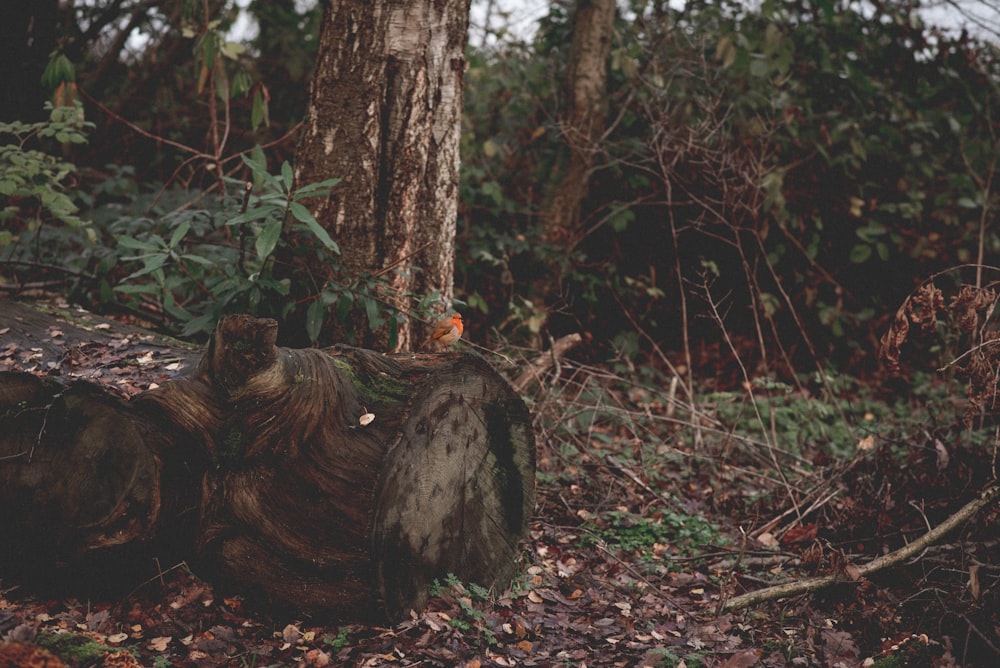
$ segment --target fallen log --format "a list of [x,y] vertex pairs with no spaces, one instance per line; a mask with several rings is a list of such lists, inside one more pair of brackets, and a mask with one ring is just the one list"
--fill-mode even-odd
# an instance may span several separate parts
[[100,560],[110,550],[140,545],[204,564],[211,578],[279,605],[345,620],[394,620],[424,603],[430,583],[451,574],[465,581],[502,588],[509,577],[533,506],[535,449],[527,408],[508,384],[479,357],[463,353],[386,355],[350,347],[294,350],[275,346],[278,325],[271,320],[232,315],[221,320],[195,374],[170,380],[125,402],[86,382],[67,384],[22,373],[0,373],[0,498],[0,575],[26,562],[45,568]]

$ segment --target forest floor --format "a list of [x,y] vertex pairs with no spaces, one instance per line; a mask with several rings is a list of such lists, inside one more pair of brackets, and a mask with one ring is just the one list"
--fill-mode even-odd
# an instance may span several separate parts
[[[263,609],[202,579],[187,563],[158,565],[159,573],[124,596],[105,599],[64,598],[0,578],[0,639],[48,646],[70,666],[142,666],[152,668],[210,666],[720,666],[996,666],[1000,660],[1000,509],[992,503],[918,555],[866,577],[857,568],[914,540],[949,517],[995,480],[997,450],[992,430],[963,429],[954,387],[926,382],[912,398],[896,387],[889,400],[865,385],[842,376],[791,384],[759,379],[734,390],[699,393],[695,401],[678,402],[678,386],[629,369],[587,366],[567,360],[530,398],[538,433],[538,500],[513,584],[505,591],[491,591],[447,578],[438,583],[428,606],[395,626],[335,625],[321,619]],[[128,396],[149,386],[151,353],[127,342],[88,350],[89,378]],[[837,576],[838,584],[726,612],[724,602],[742,593],[823,575]],[[67,374],[72,357],[40,367],[29,348],[11,343],[0,347],[0,369]]]

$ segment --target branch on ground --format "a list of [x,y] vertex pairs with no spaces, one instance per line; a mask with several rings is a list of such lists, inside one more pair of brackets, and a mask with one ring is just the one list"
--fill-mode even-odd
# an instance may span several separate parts
[[849,566],[843,573],[781,584],[744,594],[722,601],[719,613],[746,608],[764,602],[818,591],[835,584],[858,580],[911,558],[938,541],[951,531],[974,516],[979,511],[1000,497],[1000,485],[994,484],[987,488],[975,499],[971,501],[935,528],[929,531],[918,539],[892,552],[877,558],[866,564],[856,567]]

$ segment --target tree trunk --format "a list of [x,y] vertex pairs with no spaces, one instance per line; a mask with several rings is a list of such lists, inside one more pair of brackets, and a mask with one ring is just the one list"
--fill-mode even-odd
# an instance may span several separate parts
[[[351,347],[294,350],[276,347],[277,323],[247,316],[224,317],[194,375],[167,381],[126,403],[93,384],[69,384],[15,372],[0,373],[0,560],[4,574],[52,569],[57,565],[99,564],[125,547],[134,567],[138,550],[158,556],[167,544],[176,559],[190,559],[233,588],[292,609],[356,621],[392,621],[423,604],[431,581],[453,574],[465,581],[503,587],[511,573],[518,542],[527,525],[534,497],[534,445],[527,409],[509,385],[476,356],[455,353],[387,356]],[[98,579],[126,578],[115,559],[115,571]]]
[[616,5],[614,0],[579,0],[573,19],[573,35],[567,77],[568,98],[562,129],[568,148],[568,159],[552,199],[546,223],[549,238],[564,245],[572,243],[578,237],[582,203],[587,194],[589,179],[605,124],[607,91],[607,70],[614,24]]
[[[390,285],[378,295],[356,294],[353,338],[336,340],[359,340],[368,326],[359,302],[374,296],[406,314],[413,309],[409,297],[438,291],[446,307],[451,302],[459,174],[459,147],[463,76],[470,0],[333,0],[326,5],[317,61],[302,139],[296,157],[296,181],[303,184],[338,176],[342,181],[325,200],[312,206],[316,217],[338,243],[342,251],[340,272],[316,265],[304,268],[319,286],[332,279],[343,285],[357,278],[385,272]],[[396,350],[411,349],[414,333],[405,322],[399,332]]]

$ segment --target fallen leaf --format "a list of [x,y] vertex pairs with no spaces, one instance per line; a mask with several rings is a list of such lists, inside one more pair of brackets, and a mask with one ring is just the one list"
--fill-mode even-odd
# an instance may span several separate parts
[[288,624],[283,630],[281,636],[284,642],[291,644],[293,644],[299,640],[302,636],[302,634],[298,627],[292,624]]
[[733,654],[720,664],[718,664],[719,668],[751,668],[758,664],[760,658],[755,650],[742,650]]

